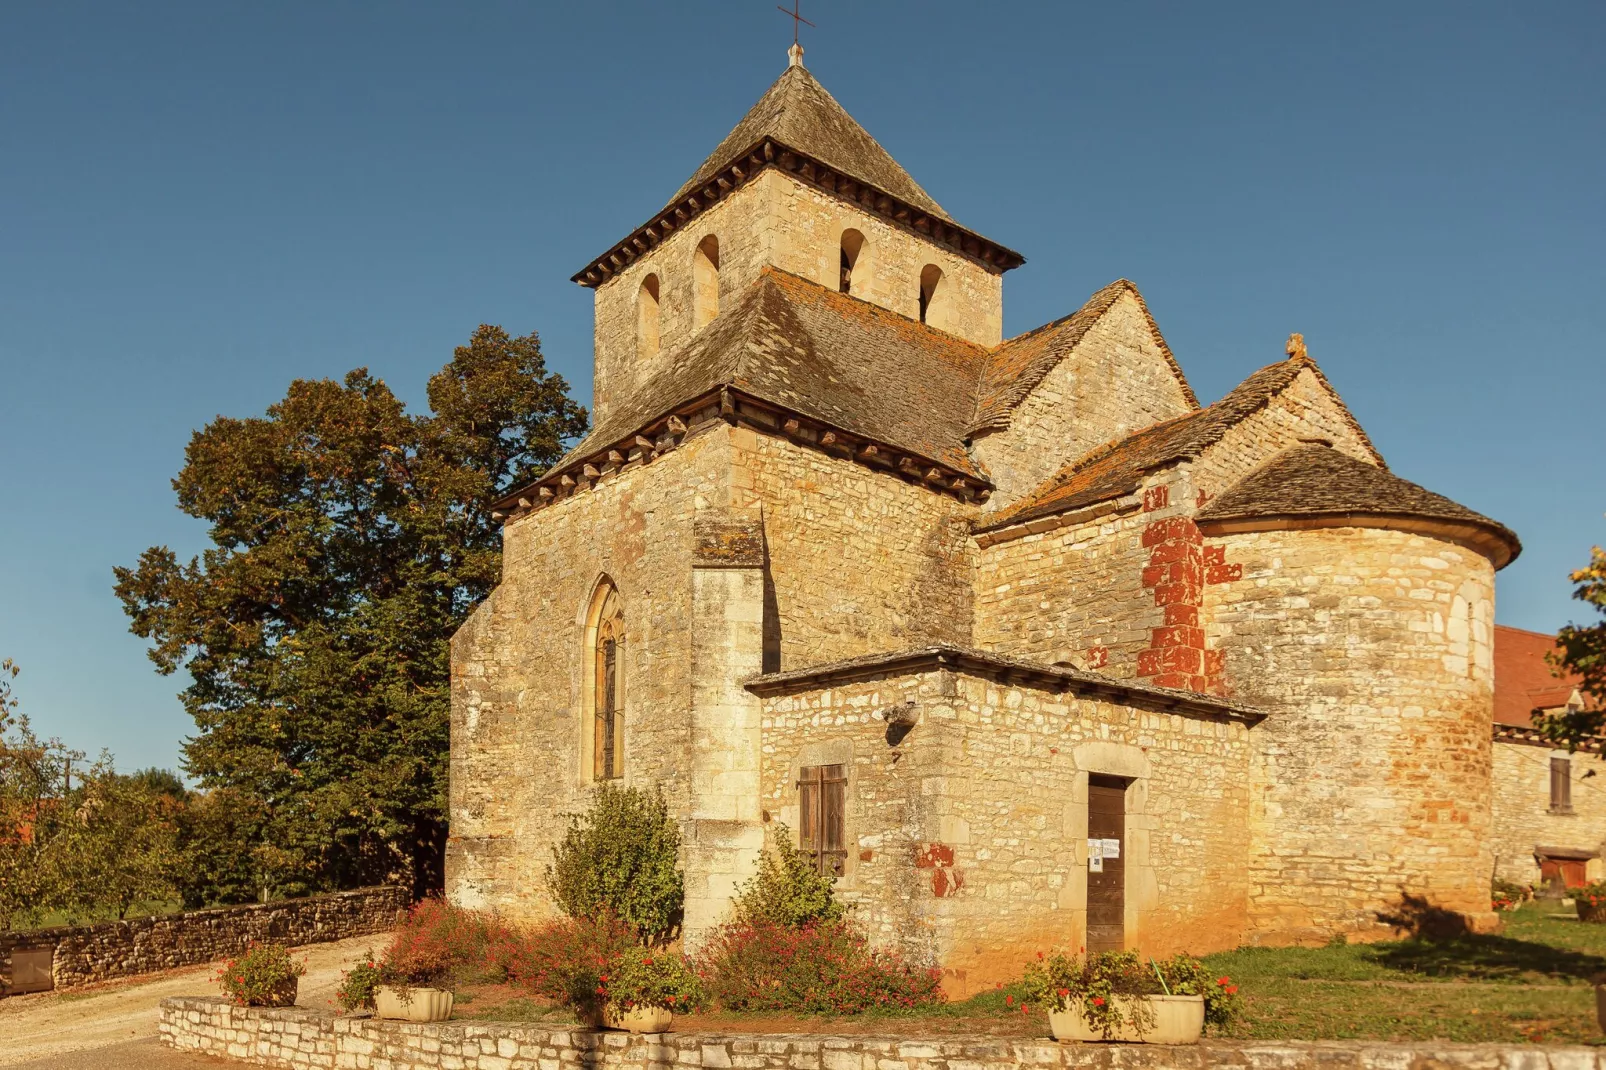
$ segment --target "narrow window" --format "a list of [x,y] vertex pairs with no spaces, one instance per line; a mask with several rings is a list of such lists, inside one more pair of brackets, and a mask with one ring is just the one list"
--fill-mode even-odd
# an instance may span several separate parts
[[838,764],[801,768],[799,783],[799,829],[801,850],[812,858],[820,873],[836,876],[843,874],[846,855],[845,828],[846,765]]
[[613,779],[623,776],[623,748],[624,696],[622,665],[624,638],[622,607],[616,590],[609,584],[601,594],[595,626],[595,639],[592,652],[593,674],[593,754],[592,773],[595,780]]
[[840,246],[840,261],[839,292],[851,295],[854,270],[860,260],[864,245],[864,238],[861,232],[854,229],[847,229],[842,234]]
[[1550,811],[1560,813],[1572,813],[1570,789],[1570,770],[1571,762],[1569,756],[1552,756],[1550,760]]
[[922,271],[920,280],[919,303],[919,318],[920,322],[938,326],[936,313],[943,272],[937,266],[927,264]]
[[645,359],[658,354],[660,339],[660,284],[657,274],[649,274],[643,281],[638,294],[638,354]]
[[699,244],[694,255],[693,275],[694,281],[694,329],[700,329],[716,317],[719,309],[719,242],[716,236],[708,235]]

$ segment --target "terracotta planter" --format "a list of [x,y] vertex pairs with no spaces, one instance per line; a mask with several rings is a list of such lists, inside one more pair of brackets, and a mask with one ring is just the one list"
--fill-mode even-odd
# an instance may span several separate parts
[[615,1010],[610,1007],[603,1010],[603,1024],[608,1028],[618,1030],[626,1030],[633,1033],[661,1033],[667,1030],[673,1019],[673,1013],[666,1008],[655,1006],[637,1006],[627,1010]]
[[379,986],[375,988],[375,1016],[381,1018],[417,1022],[435,1022],[449,1019],[453,1008],[454,998],[452,992],[430,988]]
[[1601,923],[1606,923],[1606,904],[1598,905],[1592,905],[1583,898],[1574,898],[1574,906],[1578,917],[1582,922]]
[[1140,1034],[1124,1022],[1107,1037],[1101,1030],[1085,1021],[1079,1000],[1063,1011],[1050,1011],[1049,1017],[1052,1033],[1056,1040],[1094,1042],[1104,1041],[1135,1042],[1176,1045],[1197,1043],[1202,1033],[1204,1021],[1204,1003],[1202,996],[1153,996],[1114,997],[1115,1003],[1123,1018],[1129,1017],[1131,1003],[1136,1000],[1145,1001],[1152,1013],[1153,1025]]

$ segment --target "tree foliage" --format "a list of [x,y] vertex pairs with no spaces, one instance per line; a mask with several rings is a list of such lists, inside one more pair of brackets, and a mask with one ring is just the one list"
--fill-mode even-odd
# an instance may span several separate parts
[[[1601,734],[1606,722],[1606,618],[1587,625],[1567,625],[1558,633],[1558,650],[1551,655],[1552,663],[1561,670],[1581,677],[1580,690],[1591,699],[1582,710],[1547,715],[1538,721],[1538,726],[1550,740],[1573,751]],[[1594,546],[1589,565],[1572,573],[1569,577],[1575,585],[1574,597],[1593,607],[1596,613],[1606,617],[1606,551]]]
[[678,868],[679,831],[660,792],[602,784],[589,811],[571,818],[570,826],[546,872],[547,882],[561,908],[571,917],[580,920],[612,917],[625,924],[646,945],[666,942],[680,924],[684,898],[684,879]]
[[794,929],[818,922],[833,922],[842,919],[843,907],[834,897],[834,877],[820,873],[812,859],[793,845],[787,827],[778,823],[773,828],[770,848],[763,853],[757,874],[743,884],[734,905],[735,921],[748,923],[763,922]]
[[187,768],[208,792],[224,791],[186,832],[186,851],[194,858],[204,835],[228,833],[204,861],[232,896],[253,883],[284,893],[400,879],[419,890],[438,885],[444,840],[450,636],[498,580],[501,535],[488,510],[496,495],[543,472],[585,428],[586,411],[569,400],[565,380],[546,370],[536,335],[512,339],[498,327],[481,326],[428,383],[429,414],[411,415],[385,384],[360,368],[341,380],[297,380],[264,417],[218,418],[193,436],[174,486],[182,510],[209,523],[210,549],[186,562],[165,546],[146,550],[135,567],[116,569],[116,593],[161,673],[187,671],[193,682],[180,695],[199,730],[184,748]]

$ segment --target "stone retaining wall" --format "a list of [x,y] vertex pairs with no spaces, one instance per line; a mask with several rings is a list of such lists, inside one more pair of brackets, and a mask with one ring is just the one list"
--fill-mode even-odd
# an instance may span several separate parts
[[316,1070],[335,1067],[370,1070],[666,1070],[670,1067],[729,1070],[1011,1070],[1018,1067],[1106,1070],[1606,1070],[1606,1049],[1525,1045],[1246,1042],[1214,1041],[1191,1047],[1108,1044],[1060,1044],[1044,1039],[970,1037],[904,1038],[863,1036],[666,1034],[647,1036],[582,1030],[562,1031],[513,1024],[454,1022],[425,1025],[336,1016],[332,1012],[297,1008],[270,1010],[238,1008],[216,998],[172,998],[162,1003],[160,1029],[166,1044],[268,1066]]
[[70,927],[60,927],[24,932],[0,932],[0,995],[11,980],[11,952],[20,948],[54,948],[52,975],[57,989],[183,966],[205,963],[239,953],[255,940],[295,945],[323,942],[388,930],[396,924],[397,913],[409,904],[405,890],[395,887],[377,887],[268,903],[219,908]]

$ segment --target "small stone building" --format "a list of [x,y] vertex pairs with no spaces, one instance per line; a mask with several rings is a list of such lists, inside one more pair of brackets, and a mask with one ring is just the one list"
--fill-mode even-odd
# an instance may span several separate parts
[[1497,625],[1494,631],[1495,688],[1493,722],[1493,851],[1496,876],[1519,883],[1574,887],[1606,877],[1600,850],[1606,841],[1606,777],[1592,775],[1603,769],[1598,742],[1573,753],[1555,747],[1533,726],[1535,716],[1587,708],[1576,675],[1557,675],[1545,657],[1556,648],[1556,636]]
[[877,939],[943,965],[956,995],[1013,974],[1038,948],[1139,947],[1153,954],[1378,933],[1378,914],[1410,891],[1486,924],[1489,915],[1493,576],[1520,548],[1507,528],[1394,475],[1299,340],[1215,404],[1201,406],[1137,287],[1118,279],[1063,318],[1011,339],[1002,338],[1002,278],[1024,258],[953,219],[820,86],[793,52],[791,65],[667,205],[574,276],[596,296],[594,430],[547,475],[504,500],[504,581],[454,638],[448,893],[458,902],[535,920],[555,911],[541,876],[566,823],[604,780],[661,787],[682,824],[689,942],[719,922],[770,836],[790,835],[808,851]]

